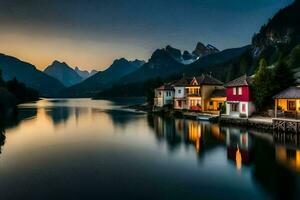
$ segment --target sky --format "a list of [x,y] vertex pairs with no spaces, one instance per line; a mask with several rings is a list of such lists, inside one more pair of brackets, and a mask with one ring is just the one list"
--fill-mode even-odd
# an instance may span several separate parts
[[139,59],[148,60],[155,49],[164,47],[168,45],[184,50],[192,51],[195,47],[197,42],[200,41],[205,44],[211,44],[221,50],[250,44],[253,34],[259,31],[260,27],[281,8],[290,4],[294,0],[0,0],[0,52],[17,57],[33,64],[41,71],[55,60],[64,61],[73,67],[78,66],[83,69],[89,70],[93,69],[102,70],[108,67],[115,59],[123,57],[130,60]]

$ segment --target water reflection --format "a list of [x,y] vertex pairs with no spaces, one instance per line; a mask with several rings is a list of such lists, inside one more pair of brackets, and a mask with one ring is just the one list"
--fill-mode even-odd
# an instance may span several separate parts
[[[100,197],[107,199],[112,195],[118,199],[132,199],[150,197],[150,199],[196,199],[200,197],[204,199],[260,199],[267,197],[274,199],[299,199],[300,194],[299,147],[299,136],[278,134],[270,135],[271,140],[265,140],[252,131],[243,128],[220,126],[216,124],[177,118],[165,118],[160,116],[142,114],[121,108],[128,101],[110,101],[106,100],[94,101],[82,99],[72,100],[44,100],[36,103],[21,105],[19,109],[19,115],[13,120],[7,120],[4,125],[0,125],[0,144],[2,153],[0,157],[0,199],[19,199],[7,197],[22,197],[22,194],[28,195],[35,194],[39,197],[43,196],[45,192],[59,191],[59,195],[66,198],[73,194],[74,199],[84,199],[87,193],[91,198]],[[22,186],[28,184],[33,188],[30,192]],[[11,188],[16,188],[19,192],[12,192]],[[148,188],[155,188],[150,193]],[[266,133],[259,133],[265,137]]]
[[278,134],[274,134],[274,141],[270,143],[261,138],[255,136],[245,129],[232,127],[221,127],[217,124],[213,124],[184,119],[165,119],[160,116],[155,115],[151,117],[154,123],[148,123],[155,130],[156,138],[159,140],[165,139],[170,149],[174,149],[180,143],[193,146],[198,157],[198,159],[202,159],[208,151],[221,147],[225,147],[227,152],[227,158],[228,162],[235,165],[237,171],[250,171],[255,181],[268,193],[275,198],[282,199],[298,199],[300,186],[299,175],[294,173],[300,173],[300,161],[299,136],[295,135]]
[[273,136],[275,144],[275,146],[276,158],[279,163],[295,171],[300,172],[300,139],[299,135],[295,134],[283,133],[274,133]]
[[235,128],[226,128],[226,137],[227,155],[228,159],[234,161],[238,170],[241,170],[243,164],[246,165],[250,165],[252,160],[252,156],[251,152],[252,148],[252,138],[246,130]]
[[[225,127],[221,128],[218,124],[214,124],[206,122],[201,122],[193,120],[183,119],[175,118],[177,119],[165,118],[158,115],[154,115],[149,117],[149,125],[152,126],[155,131],[156,137],[159,141],[162,140],[166,140],[170,149],[172,150],[179,146],[182,143],[186,145],[191,145],[193,146],[198,157],[200,159],[204,156],[206,152],[215,148],[220,147],[226,147],[228,160],[237,161],[240,170],[242,163],[248,165],[250,164],[251,160],[251,155],[252,139],[247,131],[243,131],[237,128],[233,128]],[[153,122],[150,121],[151,118]]]

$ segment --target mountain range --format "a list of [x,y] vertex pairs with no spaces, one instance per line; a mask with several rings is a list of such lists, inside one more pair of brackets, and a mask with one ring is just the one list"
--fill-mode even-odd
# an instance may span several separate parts
[[[112,89],[104,90],[96,95],[97,98],[115,96],[114,90],[117,88],[122,91],[128,91],[123,95],[134,96],[146,95],[147,88],[155,86],[158,77],[168,81],[174,80],[183,74],[195,76],[204,73],[208,73],[225,82],[233,79],[244,74],[252,75],[256,70],[260,58],[265,58],[270,66],[277,63],[282,58],[294,71],[294,75],[300,84],[300,14],[300,1],[296,0],[290,5],[280,11],[269,19],[268,23],[262,26],[259,32],[253,36],[251,44],[240,48],[230,49],[219,51],[211,45],[206,46],[200,43],[197,44],[196,50],[191,53],[186,51],[181,56],[194,61],[184,66],[178,59],[180,55],[179,51],[174,50],[169,47],[164,49],[157,50],[152,56],[146,64],[136,71],[122,78],[118,86],[114,86]],[[147,83],[143,79],[144,76],[149,80],[154,80]],[[194,55],[200,56],[195,59]],[[173,60],[169,57],[177,58]],[[211,48],[211,51],[206,50]]]
[[144,61],[139,60],[129,61],[124,58],[122,58],[114,61],[111,66],[106,69],[106,70],[98,72],[94,75],[88,78],[80,83],[61,91],[58,95],[60,97],[90,97],[94,95],[96,93],[104,89],[106,89],[110,87],[117,81],[122,77],[136,70],[144,64]]
[[82,81],[83,79],[75,70],[70,67],[64,62],[54,61],[52,64],[47,67],[44,71],[44,73],[55,78],[61,82],[66,87],[68,87],[78,83]]
[[58,92],[60,90],[65,88],[65,87],[61,82],[54,78],[42,72],[37,69],[33,65],[26,62],[20,60],[14,57],[3,54],[0,54],[0,70],[2,71],[3,79],[6,81],[11,80],[15,78],[19,81],[25,83],[28,87],[36,89],[42,96],[51,96]]
[[[194,50],[190,52],[186,50],[182,51],[169,45],[163,48],[155,50],[147,62],[139,60],[129,61],[124,58],[116,59],[105,71],[84,71],[77,67],[74,69],[63,62],[55,61],[42,72],[38,70],[31,64],[21,61],[16,58],[2,54],[0,54],[0,68],[3,72],[4,80],[9,80],[15,77],[28,86],[38,90],[44,96],[69,97],[93,97],[96,93],[99,98],[103,94],[110,94],[117,87],[119,91],[127,91],[133,94],[136,88],[158,78],[166,80],[171,80],[184,74],[189,75],[200,75],[203,73],[211,74],[217,78],[225,82],[233,79],[243,74],[252,75],[255,71],[260,58],[265,58],[270,66],[271,65],[278,62],[279,58],[284,59],[300,78],[300,27],[299,23],[300,19],[300,1],[294,1],[291,5],[281,10],[270,19],[267,24],[263,25],[258,33],[254,34],[251,44],[243,47],[228,49],[220,51],[212,45],[208,45],[198,42]],[[144,95],[144,89],[133,95]]]
[[92,76],[98,72],[97,70],[91,70],[90,72],[86,70],[82,70],[78,67],[75,67],[74,71],[75,69],[75,71],[79,76],[83,78],[83,80],[84,80]]

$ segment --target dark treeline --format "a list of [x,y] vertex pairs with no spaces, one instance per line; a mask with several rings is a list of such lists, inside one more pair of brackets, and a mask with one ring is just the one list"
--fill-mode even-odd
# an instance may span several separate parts
[[0,69],[0,117],[2,117],[7,114],[13,112],[15,106],[20,103],[37,100],[39,97],[39,93],[35,90],[27,87],[22,83],[15,79],[5,82],[2,78],[2,73]]

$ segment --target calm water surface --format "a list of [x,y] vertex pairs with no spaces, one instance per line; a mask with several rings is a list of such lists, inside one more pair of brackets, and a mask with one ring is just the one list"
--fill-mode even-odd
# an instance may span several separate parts
[[19,107],[18,119],[2,122],[0,141],[1,145],[0,164],[0,199],[134,199],[284,199],[300,199],[300,139],[295,136],[279,134],[269,135],[249,130],[231,127],[220,127],[219,125],[184,119],[169,119],[121,108],[122,106],[141,102],[141,99],[124,100],[120,99],[111,101],[103,100],[75,99],[57,100],[46,99],[33,103],[24,104]]

